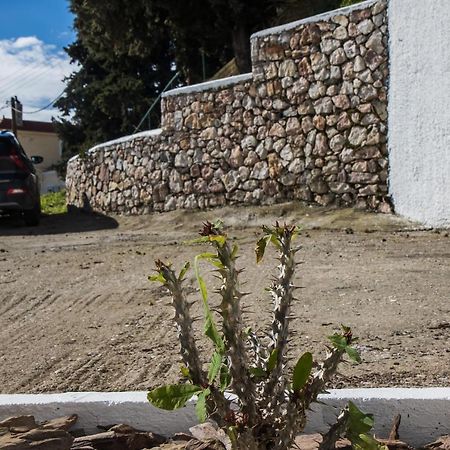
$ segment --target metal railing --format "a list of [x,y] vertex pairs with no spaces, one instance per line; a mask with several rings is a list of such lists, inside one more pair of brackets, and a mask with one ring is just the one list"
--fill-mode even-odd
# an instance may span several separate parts
[[179,76],[180,72],[176,72],[175,74],[165,86],[158,96],[153,102],[143,117],[140,122],[135,128],[133,132],[134,135],[141,127],[144,122],[152,111],[155,106],[157,105],[161,98],[163,94],[171,85],[176,79]]

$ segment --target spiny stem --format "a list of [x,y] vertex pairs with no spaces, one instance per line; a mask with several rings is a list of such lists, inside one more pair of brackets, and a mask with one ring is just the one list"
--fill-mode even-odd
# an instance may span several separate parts
[[268,403],[268,409],[276,417],[283,401],[284,392],[286,388],[286,380],[283,376],[283,369],[286,358],[289,329],[289,323],[290,309],[293,298],[293,280],[295,269],[295,252],[291,247],[294,230],[288,227],[276,227],[277,239],[280,245],[280,255],[279,274],[271,289],[274,306],[274,315],[272,323],[272,332],[273,346],[271,350],[276,352],[277,357],[275,366],[270,375],[264,390],[264,397]]
[[186,299],[182,287],[182,280],[178,279],[172,268],[160,261],[156,262],[157,269],[163,276],[165,280],[165,285],[171,293],[173,306],[175,311],[175,320],[178,331],[180,346],[180,352],[184,363],[188,369],[193,383],[202,386],[207,385],[207,378],[204,372],[203,372],[198,350],[195,341],[195,337],[192,325],[193,321],[190,314],[189,308],[189,304]]
[[216,244],[217,250],[218,258],[224,268],[218,269],[222,279],[222,285],[220,289],[220,293],[222,300],[220,305],[221,313],[223,320],[223,332],[227,343],[226,347],[230,362],[230,370],[233,380],[233,384],[235,391],[242,403],[242,411],[247,417],[249,426],[253,426],[257,423],[258,415],[255,404],[255,387],[253,382],[249,375],[248,368],[250,367],[249,360],[245,346],[245,339],[242,321],[242,312],[240,302],[242,295],[239,289],[238,271],[235,265],[235,259],[232,255],[228,241],[222,245]]
[[193,321],[189,310],[190,306],[185,297],[182,287],[183,280],[178,278],[172,268],[161,261],[156,261],[157,271],[163,276],[165,280],[164,284],[168,289],[172,297],[172,302],[175,312],[175,320],[178,331],[180,346],[180,353],[184,363],[188,369],[192,382],[197,385],[210,388],[212,401],[208,398],[207,405],[211,417],[221,426],[227,425],[224,419],[230,412],[230,403],[220,391],[214,386],[209,386],[207,377],[202,368],[198,350],[195,341],[195,337],[192,325]]
[[344,434],[345,430],[348,425],[348,421],[349,415],[348,406],[342,410],[337,418],[337,420],[323,436],[323,438],[318,450],[335,450],[338,439]]

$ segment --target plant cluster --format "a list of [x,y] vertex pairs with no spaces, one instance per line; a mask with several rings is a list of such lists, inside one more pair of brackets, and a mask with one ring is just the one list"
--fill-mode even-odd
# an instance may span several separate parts
[[66,198],[66,194],[65,190],[61,190],[57,192],[51,192],[41,195],[41,208],[43,213],[48,215],[55,214],[62,214],[67,212]]
[[[306,414],[311,405],[323,391],[346,355],[353,361],[359,362],[360,358],[353,344],[355,340],[349,327],[342,326],[342,332],[329,336],[330,344],[323,362],[315,362],[311,352],[305,352],[298,360],[292,370],[288,369],[289,324],[292,319],[292,305],[295,300],[294,278],[296,266],[295,256],[299,249],[293,245],[300,230],[296,227],[276,224],[273,228],[263,227],[264,234],[256,246],[256,261],[261,262],[268,244],[277,249],[279,262],[276,275],[269,290],[273,305],[273,316],[270,331],[262,337],[243,325],[241,299],[246,295],[240,288],[239,276],[242,271],[236,267],[238,247],[230,242],[220,222],[214,224],[206,222],[197,241],[209,243],[214,251],[196,255],[194,267],[202,299],[205,318],[204,334],[215,344],[208,368],[204,370],[197,346],[192,325],[193,321],[190,311],[192,303],[188,302],[183,289],[183,281],[190,266],[187,262],[178,275],[170,264],[156,261],[156,274],[149,278],[153,281],[159,281],[170,291],[184,365],[180,371],[188,382],[156,388],[148,394],[149,401],[155,406],[169,410],[184,406],[193,396],[197,396],[196,408],[200,421],[213,420],[229,436],[229,448],[251,450],[290,449],[296,435],[302,432],[306,424]],[[380,449],[379,445],[368,433],[373,423],[371,417],[363,413],[353,404],[349,404],[340,414],[336,423],[324,437],[320,449],[333,449],[336,441],[343,435],[350,439],[355,449]],[[199,260],[209,261],[214,267],[221,284],[217,291],[219,299],[220,328],[216,323],[209,304],[207,288],[199,269]]]

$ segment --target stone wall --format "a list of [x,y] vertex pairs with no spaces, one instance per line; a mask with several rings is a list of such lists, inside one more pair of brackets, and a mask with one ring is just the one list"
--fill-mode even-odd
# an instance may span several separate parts
[[87,202],[96,210],[137,214],[179,208],[203,208],[227,203],[260,204],[297,199],[324,205],[350,205],[384,211],[389,210],[387,195],[386,108],[388,67],[386,9],[385,0],[365,2],[359,5],[261,32],[251,37],[253,73],[174,90],[165,94],[162,101],[162,131],[144,133],[97,146],[83,158],[73,158],[68,165],[67,186],[69,203],[80,206]]

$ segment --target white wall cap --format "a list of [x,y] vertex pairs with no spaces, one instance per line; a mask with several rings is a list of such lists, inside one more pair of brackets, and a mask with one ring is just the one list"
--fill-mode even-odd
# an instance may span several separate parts
[[217,90],[237,84],[247,81],[252,80],[252,73],[247,73],[238,75],[205,82],[196,84],[173,89],[165,92],[162,96],[163,98],[177,95],[193,93],[198,93],[211,90]]
[[[162,132],[162,128],[157,128],[159,129],[148,130],[134,134],[125,136],[99,144],[89,149],[86,153],[90,154],[101,148],[110,147],[108,146],[116,145],[134,140],[134,139],[146,137],[152,137],[159,136]],[[68,163],[78,158],[80,156],[76,155],[68,160]]]
[[360,3],[323,13],[278,26],[262,30],[251,35],[250,39],[262,37],[269,35],[278,34],[298,27],[302,25],[322,21],[329,21],[333,17],[340,15],[346,15],[352,12],[352,11],[364,9],[374,4],[380,0],[367,0]]

